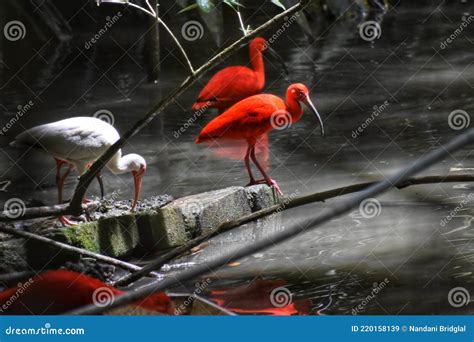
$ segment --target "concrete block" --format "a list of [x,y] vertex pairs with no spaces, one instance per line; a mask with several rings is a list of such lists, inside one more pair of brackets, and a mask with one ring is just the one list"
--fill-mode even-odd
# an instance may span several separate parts
[[251,186],[245,188],[246,193],[252,212],[255,212],[260,210],[274,205],[279,203],[280,199],[278,192],[274,189],[265,184],[260,184]]
[[100,253],[113,257],[122,257],[131,255],[137,246],[139,241],[139,237],[135,214],[123,215],[123,216],[103,218],[99,219],[98,224],[98,238]]
[[137,216],[137,223],[140,239],[140,248],[142,252],[152,252],[158,250],[166,249],[182,245],[188,241],[189,239],[183,217],[174,207],[166,207],[157,211],[151,212]]
[[[38,232],[47,237],[54,240],[74,246],[96,252],[101,252],[98,243],[97,222],[89,222],[73,226],[60,228],[53,228]],[[58,267],[63,266],[65,262],[78,260],[79,256],[70,253],[49,245],[30,239],[26,240],[28,260],[29,265],[35,269],[41,269],[45,267]]]
[[170,248],[182,245],[191,239],[214,230],[222,224],[266,207],[276,204],[279,199],[275,191],[266,185],[256,185],[248,188],[238,187],[231,187],[189,196],[178,199],[159,209],[145,213],[141,213],[137,217],[137,223],[140,236],[140,245],[142,250],[149,252]]
[[166,206],[172,208],[183,217],[187,232],[190,238],[194,238],[202,234],[208,233],[214,230],[223,223],[236,219],[244,215],[251,213],[251,209],[247,197],[246,193],[243,187],[228,187],[230,188],[221,189],[190,196],[178,199]]

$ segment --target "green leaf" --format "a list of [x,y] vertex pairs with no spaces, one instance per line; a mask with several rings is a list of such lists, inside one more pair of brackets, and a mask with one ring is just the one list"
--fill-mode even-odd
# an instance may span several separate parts
[[271,0],[271,4],[272,3],[277,6],[283,9],[284,10],[286,10],[285,6],[282,4],[280,0]]
[[201,10],[207,13],[209,13],[214,7],[214,5],[211,0],[197,0],[197,4]]

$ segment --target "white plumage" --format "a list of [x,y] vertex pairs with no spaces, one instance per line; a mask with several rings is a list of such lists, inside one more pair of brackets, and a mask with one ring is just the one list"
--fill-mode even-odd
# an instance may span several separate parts
[[119,135],[115,128],[106,122],[96,118],[90,117],[75,117],[59,121],[34,127],[27,130],[17,136],[11,145],[16,147],[27,146],[31,146],[41,149],[54,157],[68,162],[74,165],[81,175],[87,169],[87,165],[93,162],[119,139]]
[[[86,171],[89,165],[95,161],[112,145],[119,139],[119,135],[116,129],[111,125],[99,119],[91,117],[76,117],[34,127],[27,130],[17,136],[11,145],[17,147],[28,146],[38,148],[51,155],[56,159],[72,165],[82,174]],[[146,163],[143,157],[137,154],[121,155],[120,149],[106,165],[113,173],[118,174],[129,172],[133,173],[135,180],[136,193],[135,200],[133,207],[134,209],[140,191],[141,183],[141,177],[146,169]]]

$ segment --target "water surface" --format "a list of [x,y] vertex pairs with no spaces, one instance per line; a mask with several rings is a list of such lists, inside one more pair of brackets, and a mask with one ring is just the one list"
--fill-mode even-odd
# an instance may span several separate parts
[[[474,66],[473,31],[471,26],[443,50],[439,45],[460,26],[462,17],[473,13],[469,3],[457,2],[451,5],[401,5],[389,11],[383,19],[381,38],[371,43],[360,38],[354,21],[343,18],[318,29],[318,39],[310,45],[295,25],[274,46],[290,64],[291,76],[285,79],[276,65],[267,67],[267,91],[281,96],[290,82],[306,83],[326,125],[326,137],[321,137],[313,115],[305,115],[289,129],[270,133],[267,147],[261,147],[259,157],[287,195],[310,193],[359,182],[382,179],[453,138],[460,132],[449,127],[448,116],[454,109],[474,113]],[[366,218],[357,210],[283,244],[241,260],[210,275],[212,281],[207,290],[225,290],[223,294],[207,294],[230,308],[240,308],[243,313],[270,313],[260,309],[269,305],[264,301],[257,309],[242,299],[250,292],[260,291],[266,299],[274,286],[284,286],[290,289],[301,313],[350,314],[363,303],[360,314],[407,314],[472,313],[472,303],[462,308],[453,308],[448,301],[448,290],[458,286],[473,290],[474,232],[472,227],[473,211],[470,203],[455,211],[472,190],[471,184],[434,184],[391,192],[379,198],[382,209],[376,217]],[[0,140],[2,148],[0,181],[12,181],[2,198],[18,197],[30,203],[54,204],[56,197],[53,160],[35,152],[14,150],[7,145],[13,136],[28,127],[73,116],[90,116],[100,109],[112,112],[116,127],[123,132],[149,108],[183,80],[185,74],[177,52],[166,50],[163,56],[162,78],[158,85],[148,85],[142,59],[142,39],[130,44],[134,37],[133,30],[123,30],[86,51],[82,43],[90,36],[76,38],[73,44],[57,45],[51,43],[34,50],[27,46],[4,51],[0,105],[3,125],[11,119],[18,107],[33,101],[34,105]],[[216,148],[194,144],[194,138],[215,113],[203,114],[177,138],[175,133],[192,117],[191,105],[207,77],[198,83],[124,147],[124,151],[142,154],[148,161],[148,171],[144,179],[143,196],[167,193],[177,197],[249,182],[239,155],[244,147],[227,145]],[[204,251],[179,260],[168,268],[172,272],[203,262],[225,251],[245,245],[321,211],[335,203],[335,199],[291,210],[273,219],[248,225],[213,239]],[[424,174],[445,174],[474,167],[470,147],[426,170]],[[108,192],[119,189],[125,198],[132,196],[133,181],[129,175],[116,176],[106,172],[105,181]],[[199,63],[218,48],[205,36],[201,41],[185,43],[192,59]],[[230,58],[227,63],[246,63],[246,53]],[[75,178],[71,177],[65,189],[69,195],[74,190]],[[370,116],[373,120],[358,134],[353,134]],[[382,282],[383,287],[374,298],[366,299]],[[443,225],[441,220],[454,211],[453,218]],[[224,293],[239,288],[238,297]],[[374,116],[374,105],[385,109]],[[99,193],[95,183],[89,194]],[[177,28],[184,19],[175,17]],[[261,287],[248,288],[258,280]]]

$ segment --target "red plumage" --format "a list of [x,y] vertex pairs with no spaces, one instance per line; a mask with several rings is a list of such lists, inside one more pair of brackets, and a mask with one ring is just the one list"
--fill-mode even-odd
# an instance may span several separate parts
[[249,49],[250,61],[252,68],[241,66],[233,66],[225,68],[216,73],[208,82],[198,96],[196,103],[193,104],[193,110],[216,108],[221,112],[237,102],[250,96],[260,93],[265,85],[265,73],[262,52],[266,50],[267,44],[265,38],[257,37],[250,42]]
[[[276,96],[269,94],[262,94],[249,97],[235,104],[222,114],[215,118],[204,127],[196,139],[196,144],[213,139],[237,139],[246,140],[248,144],[248,148],[245,158],[245,166],[250,177],[250,181],[248,185],[263,183],[273,186],[281,193],[277,183],[267,175],[264,169],[257,160],[255,154],[255,144],[258,138],[274,128],[280,130],[289,127],[295,122],[299,120],[303,112],[300,102],[306,104],[314,113],[318,119],[321,126],[321,131],[324,135],[323,124],[319,114],[309,98],[309,92],[306,86],[300,83],[289,85],[286,94],[286,102]],[[260,180],[254,179],[250,165],[250,158],[263,175],[264,179]]]
[[286,110],[286,105],[284,101],[278,97],[270,94],[262,94],[249,97],[241,101],[234,105],[225,112],[211,121],[203,128],[195,142],[198,143],[211,139],[239,139],[252,140],[272,129],[271,120],[272,114],[277,112]]
[[[0,293],[0,309],[2,314],[17,315],[43,315],[60,314],[90,304],[94,303],[94,297],[100,299],[100,296],[119,296],[125,292],[108,285],[99,280],[80,273],[64,270],[54,270],[37,275],[26,282],[15,287],[6,290]],[[171,301],[167,295],[161,292],[152,295],[134,304],[149,310],[167,313],[171,311]],[[102,290],[102,294],[98,293]]]

